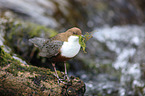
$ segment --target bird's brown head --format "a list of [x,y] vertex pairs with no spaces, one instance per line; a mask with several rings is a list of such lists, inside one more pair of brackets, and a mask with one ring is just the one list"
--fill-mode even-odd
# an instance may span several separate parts
[[58,34],[58,35],[53,38],[54,40],[54,38],[59,40],[62,41],[67,41],[69,37],[75,35],[73,36],[78,36],[82,35],[82,33],[80,29],[75,27],[72,28],[67,30],[66,32]]
[[66,32],[68,36],[75,35],[82,35],[82,33],[80,29],[75,27],[72,28],[67,30]]

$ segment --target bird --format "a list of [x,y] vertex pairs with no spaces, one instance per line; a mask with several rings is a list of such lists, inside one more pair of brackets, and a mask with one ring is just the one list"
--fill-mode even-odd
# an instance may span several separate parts
[[64,72],[66,77],[69,82],[69,78],[67,74],[66,64],[66,60],[67,61],[72,58],[76,56],[79,53],[81,46],[79,43],[79,36],[83,36],[82,33],[82,32],[79,28],[75,27],[72,28],[68,29],[66,32],[60,33],[54,36],[55,37],[47,38],[49,39],[43,38],[35,37],[31,39],[29,39],[29,42],[33,43],[34,45],[40,49],[40,53],[39,54],[40,56],[49,58],[51,60],[53,68],[54,68],[55,73],[56,77],[59,79],[58,83],[60,80],[56,70],[55,65],[58,62],[64,62],[64,64],[65,72]]

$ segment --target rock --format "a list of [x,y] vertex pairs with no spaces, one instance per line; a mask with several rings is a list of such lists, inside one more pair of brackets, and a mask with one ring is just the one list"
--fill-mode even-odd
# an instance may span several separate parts
[[[60,83],[60,86],[58,83],[58,79],[55,77],[54,72],[50,71],[49,69],[36,67],[37,66],[27,65],[26,65],[15,59],[9,54],[4,51],[2,46],[0,46],[0,85],[0,92],[2,96],[11,95],[19,96],[20,95],[29,95],[46,96],[50,95],[52,96],[72,95],[79,95],[83,96],[83,95],[85,91],[85,84],[79,78],[73,77],[70,78],[70,82],[67,82],[67,80],[62,81],[65,83]],[[64,74],[59,72],[59,77],[62,78],[63,78]]]

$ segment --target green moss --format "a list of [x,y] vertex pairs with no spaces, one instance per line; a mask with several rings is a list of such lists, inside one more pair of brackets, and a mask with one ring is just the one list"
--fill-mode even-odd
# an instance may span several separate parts
[[[31,60],[32,58],[36,58],[40,60],[39,61],[38,63],[46,63],[46,59],[44,58],[42,58],[42,61],[39,55],[36,53],[38,53],[38,49],[36,48],[35,47],[33,51],[32,48],[33,48],[28,40],[31,38],[36,37],[40,37],[49,38],[57,34],[58,33],[54,30],[41,25],[28,22],[16,20],[14,19],[5,19],[5,22],[2,22],[0,25],[1,26],[3,26],[3,30],[1,31],[5,32],[4,40],[5,38],[4,45],[10,46],[9,47],[13,50],[10,52],[13,52],[17,54],[22,58],[26,60],[32,61]],[[35,56],[31,54],[34,54],[32,53],[36,54]]]
[[5,40],[4,44],[7,45],[12,48],[13,51],[17,53],[18,52],[22,51],[23,52],[27,52],[29,48],[28,47],[28,39],[35,37],[40,37],[49,38],[56,35],[57,33],[56,31],[50,28],[48,28],[44,26],[32,23],[19,21],[17,20],[12,20],[14,19],[10,20],[8,18],[7,22],[2,23],[3,26],[5,26],[5,30],[2,31],[6,32],[5,37],[4,36]]
[[79,43],[83,49],[84,53],[86,53],[85,49],[86,47],[86,41],[88,41],[91,37],[92,39],[92,35],[90,35],[87,31],[86,34],[82,36],[79,36]]
[[52,74],[50,70],[48,69],[41,68],[30,65],[28,65],[22,66],[22,63],[19,61],[13,58],[10,54],[5,52],[2,46],[0,46],[0,62],[1,60],[0,65],[2,68],[7,66],[10,65],[7,69],[6,67],[6,71],[11,73],[15,76],[19,75],[18,74],[18,72],[24,72],[29,71],[27,72],[33,73],[35,70],[36,74],[38,73],[42,75],[48,74]]
[[83,49],[84,53],[86,53],[85,48],[86,48],[85,37],[81,36],[79,36],[79,43]]
[[[56,35],[58,33],[56,31],[50,28],[47,28],[44,26],[31,23],[27,24],[30,26],[30,34],[29,32],[30,37],[40,36],[42,32],[43,33],[47,34],[47,31],[49,33],[49,37],[52,37]],[[27,25],[27,27],[28,27],[28,26]]]
[[17,20],[7,20],[7,21],[4,25],[6,26],[5,31],[10,34],[6,36],[10,39],[13,39],[11,38],[15,36],[14,35],[16,36],[23,37],[27,35],[29,35],[26,37],[28,37],[32,38],[30,37],[40,36],[43,32],[45,37],[46,34],[46,36],[51,37],[56,35],[57,33],[56,31],[50,28],[48,28],[44,26],[32,23],[19,21]]
[[5,47],[1,46],[0,47],[0,66],[3,67],[7,66],[8,65],[13,63],[20,64],[20,62],[14,59],[14,57],[13,59],[11,55],[5,52],[3,48]]

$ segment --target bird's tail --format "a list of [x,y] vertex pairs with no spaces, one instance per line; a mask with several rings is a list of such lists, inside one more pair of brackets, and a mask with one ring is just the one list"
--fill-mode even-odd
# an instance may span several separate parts
[[40,49],[42,49],[42,48],[44,44],[48,39],[36,37],[35,38],[29,39],[29,42],[33,43],[34,45]]

